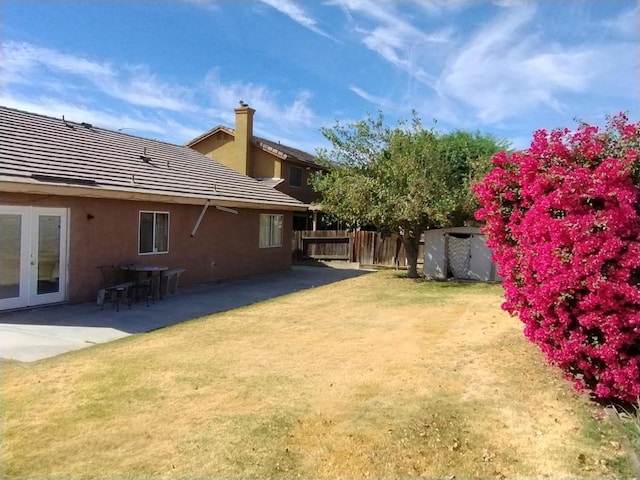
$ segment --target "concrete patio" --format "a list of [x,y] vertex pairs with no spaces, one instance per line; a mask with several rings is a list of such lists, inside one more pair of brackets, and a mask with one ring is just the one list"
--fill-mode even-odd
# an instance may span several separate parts
[[134,304],[131,309],[122,305],[119,312],[108,305],[102,310],[93,303],[70,305],[66,304],[32,309],[0,313],[0,358],[28,362],[42,359],[139,333],[147,332],[201,316],[242,306],[279,296],[365,274],[366,270],[344,269],[308,266],[295,266],[290,270],[217,283],[210,283],[181,288],[179,295],[166,297],[147,307],[145,303]]

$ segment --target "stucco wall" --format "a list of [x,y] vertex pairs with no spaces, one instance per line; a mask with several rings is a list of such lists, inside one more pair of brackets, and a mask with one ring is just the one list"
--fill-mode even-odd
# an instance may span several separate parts
[[[237,215],[209,207],[194,237],[190,236],[203,207],[197,206],[103,199],[14,194],[2,194],[1,204],[13,205],[69,208],[69,233],[68,300],[72,303],[94,300],[101,281],[98,265],[109,264],[120,265],[130,263],[162,264],[171,267],[184,267],[188,270],[179,279],[183,285],[226,279],[260,273],[288,269],[291,265],[291,238],[292,212],[286,212],[239,209]],[[140,210],[170,212],[169,239],[169,252],[165,254],[138,255],[138,222]],[[259,248],[259,219],[261,213],[284,213],[283,246],[270,248]]]
[[271,154],[266,152],[262,149],[252,145],[251,154],[251,166],[249,175],[258,178],[281,178],[281,162],[278,158]]
[[235,154],[235,146],[233,137],[223,132],[219,132],[192,146],[191,148],[221,163],[226,165],[235,170],[243,173],[246,165],[237,163],[237,160]]
[[[305,203],[310,203],[320,199],[320,195],[313,190],[312,186],[308,182],[312,171],[303,165],[282,161],[282,178],[285,180],[279,184],[276,188],[280,191]],[[289,169],[290,165],[302,169],[302,187],[294,187],[289,185]]]
[[[281,178],[285,180],[276,188],[282,192],[305,203],[310,203],[321,198],[308,183],[310,171],[306,166],[296,163],[287,162],[252,144],[251,151],[251,161],[247,167],[249,176],[257,178]],[[201,141],[192,148],[244,174],[245,164],[239,164],[235,154],[234,138],[223,132],[218,133]],[[302,187],[293,187],[289,185],[289,169],[291,165],[302,169]]]

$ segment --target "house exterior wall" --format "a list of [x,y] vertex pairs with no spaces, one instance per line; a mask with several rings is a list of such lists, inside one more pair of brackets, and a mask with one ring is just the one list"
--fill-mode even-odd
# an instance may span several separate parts
[[[267,211],[239,209],[237,215],[209,207],[204,216],[194,237],[191,233],[202,210],[202,206],[135,201],[3,193],[2,204],[12,205],[67,208],[69,213],[68,222],[68,302],[75,303],[95,300],[102,279],[97,265],[121,265],[129,263],[159,264],[187,269],[180,280],[183,285],[228,279],[291,268],[292,213],[284,211]],[[169,252],[164,254],[138,254],[138,232],[139,214],[141,210],[148,211],[169,212]],[[259,248],[259,222],[261,213],[284,214],[283,245],[279,247]]]
[[[239,161],[235,149],[235,138],[223,132],[218,132],[213,135],[200,141],[191,147],[197,151],[235,170],[255,178],[281,178],[285,180],[275,188],[280,191],[305,203],[310,203],[320,199],[320,195],[314,191],[309,183],[309,179],[315,169],[303,165],[284,160],[252,144],[250,151],[250,163],[246,165]],[[289,185],[289,166],[299,167],[302,171],[302,187],[294,187]]]
[[[312,169],[292,162],[282,161],[282,174],[280,178],[285,179],[276,188],[280,191],[303,202],[308,204],[312,202],[320,199],[320,195],[314,191],[312,187],[309,183],[310,177],[313,173]],[[291,166],[302,169],[302,186],[300,187],[291,186],[289,182],[289,170]]]
[[281,178],[282,167],[280,159],[271,154],[266,152],[260,148],[252,146],[251,159],[252,157],[252,164],[249,175],[255,178]]
[[235,146],[233,137],[223,132],[219,132],[209,137],[204,139],[192,147],[195,150],[237,171],[241,171],[245,168],[243,164],[237,164],[237,158],[235,155]]

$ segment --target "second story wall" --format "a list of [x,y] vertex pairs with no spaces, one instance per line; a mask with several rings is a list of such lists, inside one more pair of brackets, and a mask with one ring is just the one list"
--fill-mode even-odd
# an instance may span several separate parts
[[250,176],[257,178],[281,178],[282,167],[282,163],[280,159],[258,147],[253,146],[252,157],[252,167],[250,171]]
[[236,165],[236,159],[234,141],[233,137],[223,132],[218,132],[213,135],[203,140],[197,144],[191,147],[197,151],[235,170],[240,172],[243,167],[242,165]]
[[285,179],[277,187],[278,190],[305,203],[310,203],[319,199],[320,195],[314,191],[309,183],[310,177],[313,173],[313,169],[294,163],[285,161],[282,161],[282,175],[279,177]]
[[191,141],[186,145],[243,174],[260,179],[282,179],[276,189],[305,203],[310,203],[319,199],[319,195],[315,193],[309,183],[309,178],[315,170],[324,170],[322,166],[313,164],[313,156],[301,150],[262,138],[253,136],[253,114],[255,110],[243,103],[235,110],[235,130],[221,125]]

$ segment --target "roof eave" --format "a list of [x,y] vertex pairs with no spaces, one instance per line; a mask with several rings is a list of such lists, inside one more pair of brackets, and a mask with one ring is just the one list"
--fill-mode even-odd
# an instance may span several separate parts
[[299,164],[308,168],[312,168],[320,170],[329,171],[327,167],[308,160],[303,160],[293,155],[288,154],[258,139],[254,137],[252,142],[256,147],[260,148],[264,151],[271,154],[276,156],[280,159],[290,161],[290,162]]
[[234,135],[234,131],[231,129],[223,125],[216,125],[216,126],[191,140],[184,144],[184,146],[191,148],[195,145],[205,140],[216,133],[221,131],[230,135]]
[[296,202],[286,203],[263,201],[256,201],[233,198],[217,195],[193,195],[155,191],[151,190],[147,191],[125,187],[85,186],[48,182],[44,184],[28,178],[0,177],[0,191],[7,193],[37,194],[81,197],[86,198],[105,198],[132,201],[153,201],[163,203],[194,205],[202,205],[207,199],[217,206],[264,210],[305,211],[308,209],[308,205]]

